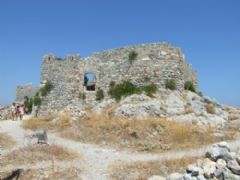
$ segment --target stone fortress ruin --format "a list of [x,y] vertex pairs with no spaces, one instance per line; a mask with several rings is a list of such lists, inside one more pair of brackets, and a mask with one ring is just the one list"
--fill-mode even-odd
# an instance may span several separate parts
[[[191,81],[197,87],[198,83],[196,73],[189,64],[186,63],[184,55],[180,49],[164,43],[153,43],[149,44],[144,44],[115,49],[93,54],[92,56],[85,58],[80,57],[80,55],[70,55],[64,58],[60,58],[52,54],[44,55],[41,72],[41,83],[40,87],[44,85],[48,80],[52,83],[54,87],[50,93],[45,97],[43,98],[40,112],[53,111],[77,109],[87,105],[91,107],[97,103],[96,98],[96,90],[101,89],[104,93],[105,98],[109,98],[108,91],[111,82],[119,83],[123,81],[129,81],[138,86],[142,86],[153,83],[159,88],[164,88],[166,79],[175,79],[177,84],[177,89],[180,91],[184,90],[184,85],[185,81]],[[23,90],[17,92],[16,99],[20,100],[23,96]],[[129,55],[133,51],[136,55],[135,59],[130,60]],[[84,94],[84,100],[80,98],[80,94]]]

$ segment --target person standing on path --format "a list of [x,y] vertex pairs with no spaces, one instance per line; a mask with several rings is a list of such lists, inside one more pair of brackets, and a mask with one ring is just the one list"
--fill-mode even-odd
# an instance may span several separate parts
[[15,120],[16,114],[17,113],[16,110],[16,104],[14,103],[12,103],[11,110],[12,115],[12,119]]
[[24,105],[20,105],[19,110],[19,114],[20,120],[22,120],[25,113],[25,110]]

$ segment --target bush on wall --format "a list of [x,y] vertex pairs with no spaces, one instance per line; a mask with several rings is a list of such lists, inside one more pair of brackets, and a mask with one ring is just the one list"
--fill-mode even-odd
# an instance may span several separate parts
[[176,82],[175,79],[169,79],[165,81],[165,87],[168,89],[172,90],[176,90],[177,88]]
[[147,96],[153,97],[153,94],[156,93],[157,89],[157,86],[154,84],[147,85],[142,87],[138,87],[130,82],[131,81],[124,81],[118,84],[110,85],[110,87],[109,92],[108,92],[111,97],[118,101],[121,100],[122,97],[126,97],[135,94],[139,94],[143,92],[145,92]]
[[132,64],[135,59],[136,59],[138,55],[137,52],[133,51],[130,51],[128,57],[130,64]]
[[46,96],[53,88],[54,87],[52,83],[49,81],[47,81],[45,85],[45,86],[40,89],[40,92],[42,96]]
[[27,97],[29,96],[25,96],[24,99],[24,105],[28,110],[29,113],[32,112],[33,101],[32,98]]
[[96,100],[98,101],[102,101],[100,100],[104,99],[104,94],[103,90],[99,88],[96,93]]
[[196,90],[194,84],[190,81],[186,81],[184,85],[184,89],[187,90],[194,92],[196,92]]

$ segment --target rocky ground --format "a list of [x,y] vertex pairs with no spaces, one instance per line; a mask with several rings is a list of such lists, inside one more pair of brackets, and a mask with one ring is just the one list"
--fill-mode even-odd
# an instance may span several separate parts
[[153,98],[149,97],[144,94],[138,95],[133,95],[128,97],[117,103],[113,100],[105,100],[95,106],[94,111],[100,113],[105,112],[110,110],[113,115],[120,116],[132,119],[144,119],[150,117],[164,117],[170,120],[190,122],[200,125],[210,125],[216,127],[223,127],[227,121],[240,119],[240,110],[229,106],[223,105],[219,103],[215,100],[208,97],[202,97],[195,93],[188,91],[181,92],[177,91],[173,91],[164,89],[160,89],[154,96]]
[[11,114],[11,111],[10,106],[8,106],[0,105],[0,120],[10,119],[11,117],[10,118]]
[[[141,162],[147,161],[162,160],[171,158],[173,159],[177,159],[185,157],[189,157],[202,156],[205,152],[208,147],[207,146],[197,149],[190,150],[186,151],[175,151],[155,154],[147,153],[131,153],[124,151],[120,151],[113,149],[100,147],[95,145],[87,144],[82,143],[64,139],[59,137],[55,134],[49,133],[49,143],[61,146],[67,148],[72,151],[78,154],[82,159],[71,161],[55,161],[54,165],[57,169],[66,170],[66,168],[72,168],[77,169],[78,173],[76,178],[89,179],[110,179],[109,172],[109,168],[113,165],[119,162],[125,162],[125,163],[142,161]],[[26,136],[33,132],[22,129],[20,121],[13,121],[9,120],[7,121],[0,121],[0,129],[1,133],[6,133],[16,141],[16,145],[12,148],[6,148],[2,147],[1,152],[1,158],[5,156],[10,152],[19,148],[26,147],[29,142],[26,140]],[[43,179],[47,177],[52,177],[47,172],[43,173],[45,169],[52,169],[52,161],[43,161],[31,165],[25,164],[13,165],[1,167],[1,174],[4,174],[4,172],[11,172],[17,169],[22,169],[26,171],[32,170],[33,173],[36,170],[41,170],[43,171],[40,179]],[[238,139],[229,143],[231,148],[235,149],[240,147],[240,143]],[[223,151],[229,154],[229,149]],[[37,176],[38,174],[34,174]]]
[[229,144],[225,142],[220,142],[222,143],[215,144],[208,148],[205,155],[205,159],[201,159],[196,162],[196,163],[188,165],[184,174],[176,173],[174,173],[170,175],[165,178],[161,176],[153,176],[148,179],[150,180],[165,180],[163,179],[172,180],[195,180],[216,179],[224,180],[226,179],[235,180],[239,180],[240,178],[240,153],[239,149],[235,152],[231,151]]
[[[239,136],[240,118],[240,110],[229,106],[222,105],[215,100],[206,97],[202,97],[194,93],[187,91],[181,92],[166,90],[160,90],[153,98],[149,97],[144,94],[134,95],[127,97],[118,103],[111,99],[107,99],[97,104],[93,110],[97,117],[101,114],[116,120],[123,118],[122,124],[120,123],[122,130],[127,129],[121,134],[115,123],[110,123],[110,127],[105,125],[110,121],[103,121],[99,124],[96,124],[97,121],[92,121],[85,109],[78,111],[85,116],[83,126],[75,126],[75,132],[81,129],[76,128],[86,128],[90,129],[87,133],[93,133],[96,129],[103,134],[102,138],[114,133],[118,131],[120,137],[124,140],[129,132],[133,141],[141,140],[141,137],[148,137],[147,141],[154,139],[162,142],[164,139],[154,138],[161,135],[167,138],[166,129],[162,128],[162,122],[156,123],[152,122],[142,123],[141,127],[135,124],[136,129],[132,128],[135,123],[140,124],[145,120],[163,119],[174,123],[171,125],[178,124],[174,122],[189,123],[201,129],[200,131],[193,131],[200,137],[206,137],[198,134],[210,131],[206,128],[212,128],[211,135],[225,139],[226,134],[231,134],[231,138],[235,139],[228,144],[222,143],[212,146],[194,146],[185,150],[179,150],[176,148],[153,153],[149,151],[144,153],[137,151],[134,152],[127,149],[115,149],[114,146],[102,146],[101,143],[91,144],[96,142],[88,140],[87,134],[83,134],[78,142],[70,138],[64,139],[59,131],[63,130],[70,124],[62,118],[51,118],[51,124],[47,123],[40,126],[49,128],[48,136],[50,145],[55,145],[60,148],[54,150],[52,156],[46,160],[43,152],[37,152],[37,156],[40,160],[26,163],[22,163],[22,160],[15,164],[13,160],[8,164],[1,164],[13,153],[21,151],[34,143],[28,138],[34,131],[29,129],[39,128],[38,123],[36,127],[28,129],[23,129],[22,124],[26,121],[15,121],[9,120],[9,107],[1,107],[1,119],[5,121],[0,121],[0,135],[3,135],[1,142],[6,142],[3,137],[8,137],[12,139],[14,143],[10,146],[3,143],[0,148],[1,167],[0,172],[1,178],[5,177],[18,169],[23,179],[88,179],[130,179],[139,179],[139,174],[141,174],[141,169],[135,168],[131,172],[132,176],[129,175],[129,171],[123,169],[125,173],[119,170],[114,176],[111,171],[116,164],[143,163],[154,161],[155,162],[161,162],[167,160],[177,160],[182,158],[195,157],[203,157],[206,155],[205,159],[199,160],[195,163],[188,166],[185,172],[181,171],[183,167],[179,169],[180,173],[175,173],[165,177],[165,175],[156,173],[150,173],[142,179],[167,179],[171,180],[178,179],[190,180],[200,179],[239,179],[239,153],[237,148],[240,148]],[[77,154],[77,158],[72,160],[64,159],[58,159],[56,152],[62,152],[58,149],[65,149]],[[62,127],[58,127],[58,132],[50,131],[61,122]],[[76,122],[83,122],[73,117],[69,123],[76,124]],[[180,135],[183,136],[183,128],[179,128]],[[33,149],[30,154],[35,157]],[[151,163],[148,163],[149,168],[151,169]],[[71,178],[68,172],[72,172]],[[126,123],[126,119],[131,123]],[[152,128],[156,131],[152,133]],[[147,131],[145,132],[141,134],[141,131]],[[197,141],[202,142],[199,138]],[[167,127],[165,123],[163,127]],[[143,128],[147,124],[147,128]]]

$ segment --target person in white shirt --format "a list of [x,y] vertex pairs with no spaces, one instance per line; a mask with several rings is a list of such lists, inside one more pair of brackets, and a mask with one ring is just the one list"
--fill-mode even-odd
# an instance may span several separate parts
[[14,103],[12,103],[11,110],[12,115],[12,119],[15,120],[16,116],[16,112],[17,114],[16,109],[16,104]]

